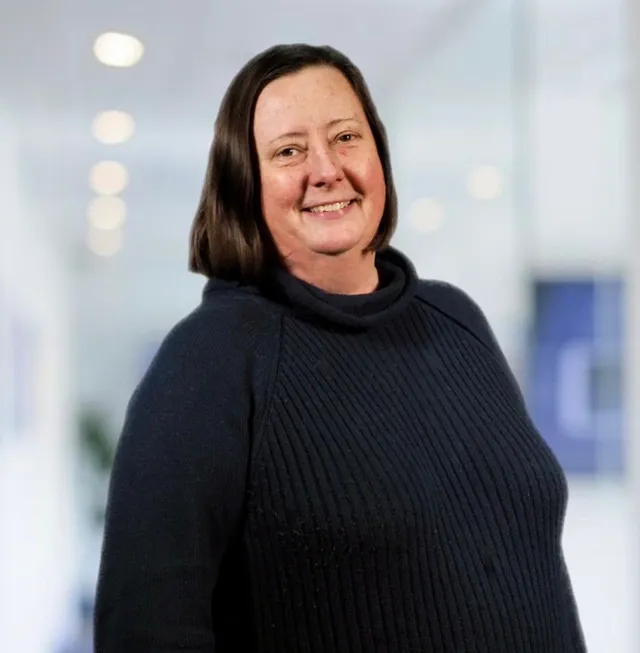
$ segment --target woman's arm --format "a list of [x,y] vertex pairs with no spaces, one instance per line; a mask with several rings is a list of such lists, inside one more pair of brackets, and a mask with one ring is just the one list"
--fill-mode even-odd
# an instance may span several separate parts
[[196,315],[179,324],[165,340],[147,374],[130,400],[111,479],[95,613],[95,653],[212,653],[215,649],[212,609],[212,598],[222,556],[237,527],[242,510],[249,445],[249,428],[251,389],[247,387],[246,360],[231,329],[211,333],[211,323]]

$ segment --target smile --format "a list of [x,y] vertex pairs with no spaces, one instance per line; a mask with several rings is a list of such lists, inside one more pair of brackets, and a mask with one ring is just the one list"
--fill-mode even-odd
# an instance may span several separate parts
[[335,212],[340,211],[344,209],[351,204],[355,200],[347,200],[349,201],[344,201],[321,205],[311,207],[304,210],[314,213],[318,213]]

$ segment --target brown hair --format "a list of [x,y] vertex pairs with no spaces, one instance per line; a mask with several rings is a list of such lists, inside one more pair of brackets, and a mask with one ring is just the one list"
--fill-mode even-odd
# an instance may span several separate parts
[[366,249],[377,252],[387,247],[397,224],[397,198],[393,181],[386,133],[361,72],[347,57],[332,47],[292,44],[274,46],[253,57],[232,80],[221,103],[215,125],[215,134],[211,148],[202,192],[190,235],[189,270],[208,276],[249,283],[259,280],[266,266],[279,261],[279,256],[263,219],[261,205],[260,176],[253,134],[253,118],[257,99],[266,85],[283,76],[314,66],[331,66],[341,72],[350,83],[361,103],[373,134],[383,169],[386,185],[385,207],[377,234]]

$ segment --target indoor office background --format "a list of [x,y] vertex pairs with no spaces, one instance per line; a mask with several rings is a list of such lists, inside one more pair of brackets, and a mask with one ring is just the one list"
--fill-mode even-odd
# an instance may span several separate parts
[[[447,280],[465,289],[484,309],[521,384],[533,418],[565,468],[571,483],[564,545],[591,653],[636,653],[640,650],[637,481],[640,431],[640,287],[637,177],[639,59],[632,28],[640,26],[639,0],[326,0],[321,5],[306,1],[104,0],[0,0],[0,650],[21,653],[82,652],[98,562],[106,478],[127,400],[166,331],[198,302],[203,279],[186,272],[188,231],[198,198],[218,103],[232,76],[249,57],[273,43],[303,41],[338,46],[362,68],[388,129],[402,216],[394,244],[411,256],[422,276]],[[100,36],[111,31],[128,37]]]

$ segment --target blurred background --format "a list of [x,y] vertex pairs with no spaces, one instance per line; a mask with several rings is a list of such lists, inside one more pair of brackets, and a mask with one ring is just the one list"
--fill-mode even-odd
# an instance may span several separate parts
[[0,0],[0,651],[16,653],[89,653],[91,604],[99,559],[104,501],[111,459],[128,398],[167,330],[198,303],[204,279],[186,272],[188,232],[198,199],[218,105],[231,78],[252,55],[277,42],[331,43],[361,66],[389,133],[402,219],[393,244],[411,256],[422,277],[447,280],[465,289],[484,309],[521,384],[534,420],[567,471],[571,485],[564,547],[591,653],[638,653],[640,649],[639,493],[640,379],[640,246],[638,172],[640,101],[640,0],[325,0],[320,5],[306,0],[235,0],[227,3],[198,0],[83,1],[79,0]]

